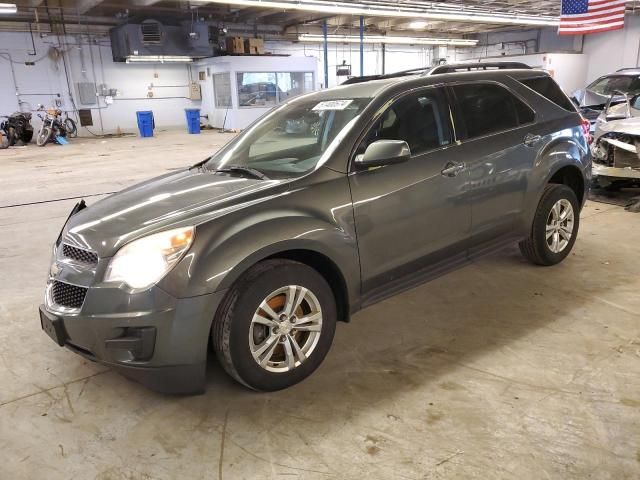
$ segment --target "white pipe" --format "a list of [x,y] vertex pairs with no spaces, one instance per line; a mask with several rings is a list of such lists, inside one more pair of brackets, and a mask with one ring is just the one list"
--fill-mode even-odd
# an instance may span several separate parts
[[[479,42],[476,39],[442,38],[410,37],[396,36],[384,36],[380,35],[374,36],[368,35],[363,38],[363,43],[374,44],[380,43],[391,44],[418,45],[441,45],[464,46],[475,46]],[[338,35],[327,35],[327,41],[331,43],[360,43],[360,36]],[[320,43],[325,41],[323,35],[309,34],[302,34],[298,36],[298,41],[305,42],[316,42]]]
[[194,0],[190,3],[235,5],[241,6],[314,12],[318,13],[374,16],[419,19],[446,20],[465,22],[472,22],[519,25],[552,26],[559,26],[559,18],[550,16],[525,15],[514,13],[495,13],[488,10],[482,10],[466,8],[459,5],[433,4],[402,7],[395,5],[378,4],[374,6],[362,3],[350,3],[315,0]]

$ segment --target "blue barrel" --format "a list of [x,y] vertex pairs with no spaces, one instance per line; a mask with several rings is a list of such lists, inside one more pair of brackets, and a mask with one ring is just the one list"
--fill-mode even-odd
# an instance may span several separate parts
[[136,111],[138,127],[141,137],[153,137],[153,131],[155,127],[154,117],[152,111]]
[[185,109],[186,118],[187,122],[188,134],[200,134],[200,109]]

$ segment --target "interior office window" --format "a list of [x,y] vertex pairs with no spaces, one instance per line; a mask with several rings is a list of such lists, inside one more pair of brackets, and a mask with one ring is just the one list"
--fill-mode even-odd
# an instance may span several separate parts
[[313,72],[278,72],[276,75],[277,79],[278,93],[280,102],[284,101],[291,97],[312,91],[313,89]]
[[477,137],[510,129],[533,121],[535,115],[532,109],[505,88],[495,84],[487,83],[471,83],[452,86],[459,105],[462,120],[465,124],[468,138]]
[[404,96],[389,107],[371,129],[360,146],[357,153],[364,153],[368,145],[377,140],[405,140],[410,148],[412,156],[447,145],[451,143],[451,132],[449,126],[449,114],[448,105],[441,89],[437,87],[421,92]]
[[236,74],[239,102],[240,107],[269,107],[285,101],[294,96],[313,91],[313,72],[244,72]]
[[237,87],[240,107],[254,106],[269,107],[277,104],[280,92],[277,83],[276,73],[272,72],[245,72],[243,73],[237,73]]
[[228,108],[232,107],[230,73],[219,73],[213,75],[214,95],[215,106],[218,108]]

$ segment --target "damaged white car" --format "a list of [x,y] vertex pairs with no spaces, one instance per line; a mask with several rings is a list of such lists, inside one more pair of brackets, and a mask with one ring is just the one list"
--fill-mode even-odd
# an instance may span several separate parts
[[640,185],[640,95],[637,95],[618,104],[612,105],[613,94],[606,107],[597,120],[592,146],[593,162],[593,176],[598,185],[602,187],[619,187]]

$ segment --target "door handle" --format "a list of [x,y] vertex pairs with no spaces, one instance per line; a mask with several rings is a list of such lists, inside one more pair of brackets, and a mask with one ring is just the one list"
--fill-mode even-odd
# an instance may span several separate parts
[[536,135],[529,133],[524,137],[523,144],[530,147],[535,145],[538,141],[540,141],[542,137],[540,135]]
[[462,170],[464,170],[466,165],[463,163],[448,162],[445,167],[441,172],[442,176],[453,177],[457,176]]

